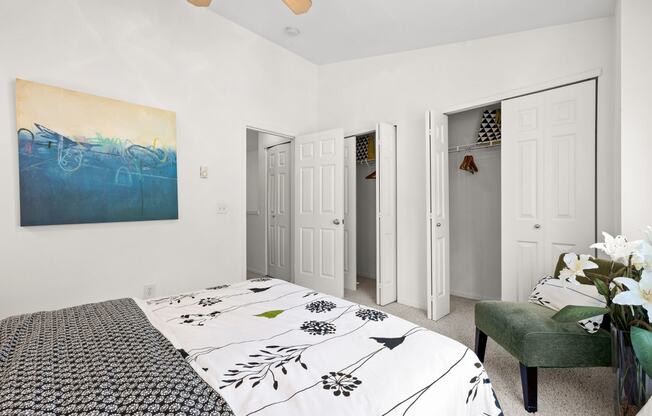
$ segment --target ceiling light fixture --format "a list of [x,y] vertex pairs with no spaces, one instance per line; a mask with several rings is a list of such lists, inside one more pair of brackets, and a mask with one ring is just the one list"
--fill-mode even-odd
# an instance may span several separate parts
[[186,0],[190,3],[196,6],[201,7],[207,7],[211,5],[212,0]]
[[299,29],[295,27],[294,27],[289,26],[284,29],[285,34],[290,37],[296,37],[301,33]]
[[298,15],[306,13],[310,9],[312,5],[312,0],[282,0],[286,5],[290,9],[291,9],[294,14]]

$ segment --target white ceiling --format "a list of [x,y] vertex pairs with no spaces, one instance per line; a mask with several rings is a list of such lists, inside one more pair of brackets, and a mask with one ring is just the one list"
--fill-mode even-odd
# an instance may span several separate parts
[[[616,0],[313,0],[313,7],[306,15],[296,16],[279,0],[214,0],[211,9],[226,18],[317,64],[323,64],[408,50],[567,23],[613,15]],[[283,31],[288,25],[300,29],[301,33],[298,37],[289,37]]]

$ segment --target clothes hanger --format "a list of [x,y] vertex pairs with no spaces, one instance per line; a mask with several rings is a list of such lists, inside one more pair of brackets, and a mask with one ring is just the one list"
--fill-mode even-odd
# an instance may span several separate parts
[[459,167],[460,170],[468,171],[472,171],[472,169],[470,167],[470,155],[466,153]]
[[472,154],[466,154],[460,166],[459,165],[459,169],[469,172],[472,174],[474,174],[479,171]]
[[479,170],[474,160],[474,159],[473,155],[470,155],[469,158],[470,159],[469,164],[469,168],[471,169],[471,173],[477,173]]

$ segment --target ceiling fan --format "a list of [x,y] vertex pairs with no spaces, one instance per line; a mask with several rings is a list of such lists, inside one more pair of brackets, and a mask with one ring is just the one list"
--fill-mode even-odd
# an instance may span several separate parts
[[[282,0],[285,4],[294,14],[298,15],[306,13],[310,9],[312,5],[312,0]],[[207,7],[211,4],[212,0],[186,0],[190,3],[196,6],[201,7]]]

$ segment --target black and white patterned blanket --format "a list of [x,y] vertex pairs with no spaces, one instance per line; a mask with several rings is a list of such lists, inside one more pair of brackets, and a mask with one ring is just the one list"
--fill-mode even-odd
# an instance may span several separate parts
[[222,397],[203,381],[166,338],[154,328],[133,300],[123,299],[69,308],[52,312],[43,312],[13,317],[0,321],[0,415],[109,415],[156,414],[232,416],[232,411]]
[[202,378],[225,398],[237,416],[423,416],[427,415],[474,416],[503,416],[486,370],[472,351],[458,342],[382,311],[323,294],[281,280],[262,278],[138,303],[156,328],[178,348],[183,350],[188,361]]

